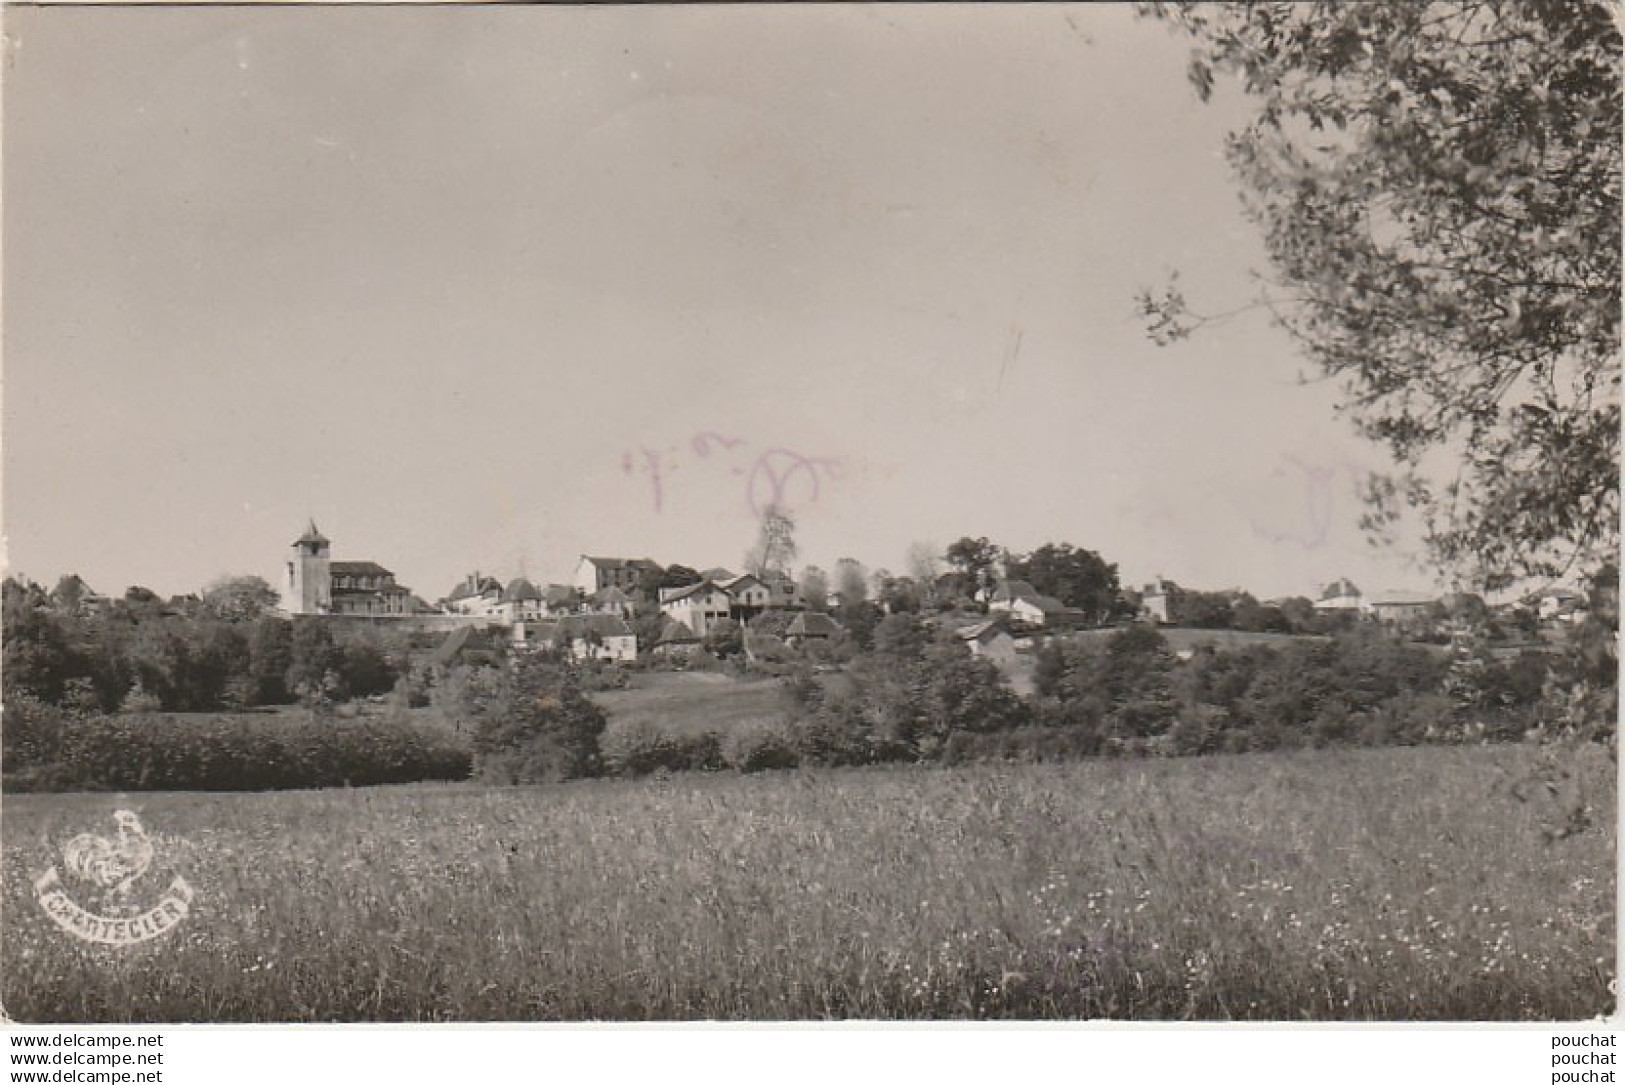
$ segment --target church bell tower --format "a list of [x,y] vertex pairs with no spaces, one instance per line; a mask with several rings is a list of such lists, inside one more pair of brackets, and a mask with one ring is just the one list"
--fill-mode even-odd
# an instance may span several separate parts
[[283,588],[283,609],[292,615],[331,613],[330,541],[320,534],[312,518],[303,535],[292,543],[292,554],[288,563]]

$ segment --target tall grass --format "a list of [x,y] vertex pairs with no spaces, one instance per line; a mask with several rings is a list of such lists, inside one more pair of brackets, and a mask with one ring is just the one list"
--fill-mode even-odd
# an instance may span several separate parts
[[112,796],[16,796],[4,800],[3,1009],[22,1021],[169,1021],[1075,1018],[1235,1020],[1576,1019],[1610,1011],[1615,949],[1613,766],[1599,753],[1565,784],[1592,805],[1591,827],[1558,839],[1543,831],[1557,813],[1547,789],[1518,788],[1537,755],[1525,747],[1330,752],[1146,762],[682,776],[516,789],[445,785],[266,795],[143,795],[131,797],[167,859],[198,891],[191,917],[166,939],[124,951],[83,946],[52,928],[31,898],[30,881],[68,835],[108,824]]

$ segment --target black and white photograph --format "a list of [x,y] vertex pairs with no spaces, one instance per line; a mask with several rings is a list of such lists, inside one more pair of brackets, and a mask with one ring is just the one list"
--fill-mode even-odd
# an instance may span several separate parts
[[[3,776],[0,801],[0,1005],[8,1027],[238,1025],[1123,1025],[1611,1026],[1616,1011],[1622,16],[1605,0],[1385,0],[1369,3],[27,5],[3,11]],[[1594,1081],[1553,1053],[1531,1035],[1529,1081]]]

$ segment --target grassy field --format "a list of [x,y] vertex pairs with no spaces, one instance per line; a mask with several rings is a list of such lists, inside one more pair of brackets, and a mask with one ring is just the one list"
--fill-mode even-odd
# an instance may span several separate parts
[[605,710],[610,727],[649,724],[671,734],[721,733],[744,722],[781,720],[785,715],[785,703],[780,683],[772,679],[743,680],[715,672],[652,672],[635,675],[631,689],[592,692],[591,699]]
[[[1540,753],[1524,746],[1357,751],[1052,766],[698,775],[511,789],[440,785],[253,795],[166,794],[9,796],[4,800],[1,995],[7,1015],[22,1021],[626,1020],[659,1019],[1577,1019],[1611,1011],[1615,955],[1614,766],[1590,750],[1555,799],[1542,787],[1517,798]],[[181,872],[198,893],[190,916],[163,939],[124,951],[84,945],[55,930],[38,909],[31,883],[73,833],[112,830],[109,813],[129,805],[157,839],[164,872]],[[1590,827],[1553,839],[1552,828],[1576,798],[1592,804]]]

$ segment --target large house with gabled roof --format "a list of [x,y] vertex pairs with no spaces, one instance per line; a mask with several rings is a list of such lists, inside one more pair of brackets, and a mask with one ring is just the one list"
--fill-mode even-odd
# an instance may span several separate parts
[[605,588],[614,587],[630,593],[637,591],[644,577],[658,577],[664,570],[659,564],[647,558],[628,559],[584,555],[580,557],[572,583],[588,598]]

